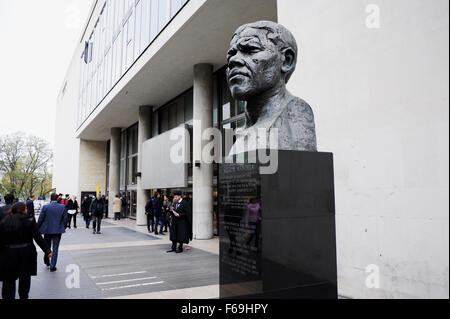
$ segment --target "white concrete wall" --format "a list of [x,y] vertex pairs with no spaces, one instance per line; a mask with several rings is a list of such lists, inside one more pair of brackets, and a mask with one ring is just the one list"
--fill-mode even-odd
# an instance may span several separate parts
[[99,184],[100,186],[100,190],[102,194],[105,194],[106,186],[106,165],[107,153],[106,142],[91,141],[81,140],[80,143],[79,175],[79,194],[82,192],[96,192]]
[[[449,228],[448,165],[449,161],[448,136],[449,123],[448,92],[448,45],[448,0],[339,0],[278,0],[279,22],[292,30],[299,44],[300,54],[298,68],[289,85],[291,91],[307,100],[315,111],[319,150],[333,152],[335,156],[339,293],[344,296],[359,298],[449,298]],[[381,22],[379,30],[366,28],[366,4],[379,5]],[[365,284],[368,274],[364,271],[369,264],[378,265],[381,276],[379,289],[368,289]]]
[[63,82],[57,100],[56,111],[55,136],[53,170],[53,186],[58,193],[78,195],[79,157],[79,141],[75,136],[77,120],[79,81],[79,59],[73,59],[67,73],[66,77]]

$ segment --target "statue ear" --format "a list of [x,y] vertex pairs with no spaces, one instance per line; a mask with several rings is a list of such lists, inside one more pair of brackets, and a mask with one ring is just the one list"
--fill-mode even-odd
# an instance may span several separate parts
[[283,58],[283,62],[282,67],[281,69],[283,73],[287,74],[291,74],[295,69],[297,60],[297,57],[295,51],[291,48],[290,47],[283,49],[281,52]]

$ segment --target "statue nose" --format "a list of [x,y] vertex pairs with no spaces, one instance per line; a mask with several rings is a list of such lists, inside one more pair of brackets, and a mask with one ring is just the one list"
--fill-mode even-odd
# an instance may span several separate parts
[[242,58],[238,52],[237,54],[230,58],[229,63],[228,62],[229,69],[233,69],[235,67],[240,67],[245,65],[245,64]]

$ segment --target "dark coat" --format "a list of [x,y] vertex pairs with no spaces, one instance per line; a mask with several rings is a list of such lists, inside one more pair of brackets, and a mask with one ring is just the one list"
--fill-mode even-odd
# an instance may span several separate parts
[[13,206],[9,204],[7,205],[6,205],[2,207],[0,207],[0,223],[2,219],[7,216],[8,211],[10,211],[12,207]]
[[91,199],[90,198],[86,198],[88,199],[83,200],[81,206],[81,212],[84,217],[89,217],[89,212],[91,203]]
[[169,221],[170,219],[170,208],[171,204],[170,201],[162,201],[163,205],[162,211],[166,221]]
[[145,209],[146,216],[147,215],[154,216],[153,209],[153,199],[149,199],[146,204]]
[[39,233],[35,219],[24,215],[14,214],[16,215],[9,215],[0,222],[0,280],[15,280],[22,276],[37,276],[37,255],[36,248],[33,242],[34,239],[47,256],[51,251],[46,242]]
[[[104,200],[102,199],[98,200],[97,198],[93,200],[90,206],[90,210],[89,210],[92,215],[96,217],[103,217],[103,216],[106,212],[106,207]],[[100,205],[97,205],[98,204]]]
[[75,209],[74,207],[74,203],[70,198],[69,200],[66,207],[68,211],[69,210],[73,210]]
[[40,214],[37,226],[41,234],[61,234],[65,233],[65,226],[67,222],[67,211],[65,206],[61,204],[55,202],[51,202],[50,204],[44,206]]
[[[188,244],[191,239],[192,241],[192,212],[189,205],[187,201],[183,199],[180,204],[178,208],[174,210],[176,212],[181,216],[177,217],[172,213],[172,220],[170,230],[170,240],[183,243]],[[176,203],[173,204],[176,205]]]
[[35,215],[34,204],[33,200],[29,199],[30,200],[27,200],[26,204],[28,216],[31,217],[35,218]]
[[162,203],[160,199],[161,198],[154,197],[152,201],[153,207],[153,213],[156,218],[158,218],[162,216]]

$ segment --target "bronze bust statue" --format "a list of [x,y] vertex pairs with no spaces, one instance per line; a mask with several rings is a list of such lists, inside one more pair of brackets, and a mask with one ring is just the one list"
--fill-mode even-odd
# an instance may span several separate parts
[[228,53],[227,81],[232,95],[235,99],[247,102],[246,111],[246,125],[242,130],[237,132],[237,140],[232,149],[230,155],[241,149],[245,144],[248,151],[258,149],[257,136],[258,129],[278,129],[278,150],[317,151],[317,147],[314,116],[312,109],[305,101],[289,93],[286,86],[296,67],[298,50],[296,41],[291,32],[281,25],[270,21],[260,21],[240,26],[233,36]]

